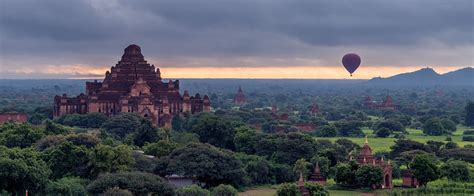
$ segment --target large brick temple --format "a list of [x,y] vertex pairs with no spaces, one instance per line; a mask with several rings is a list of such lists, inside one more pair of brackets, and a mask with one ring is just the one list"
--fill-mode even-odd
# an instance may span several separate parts
[[118,63],[105,73],[105,77],[103,81],[86,82],[86,94],[82,93],[75,97],[67,97],[66,93],[61,96],[55,96],[54,101],[54,116],[58,117],[63,115],[76,113],[81,114],[96,112],[102,113],[109,117],[122,113],[130,112],[138,114],[151,120],[154,125],[161,127],[170,127],[173,116],[182,113],[194,113],[210,111],[210,103],[209,98],[206,94],[202,97],[198,94],[191,96],[185,90],[182,96],[179,91],[179,80],[163,82],[159,68],[146,62],[139,46],[135,45],[130,45],[125,49],[121,59]]

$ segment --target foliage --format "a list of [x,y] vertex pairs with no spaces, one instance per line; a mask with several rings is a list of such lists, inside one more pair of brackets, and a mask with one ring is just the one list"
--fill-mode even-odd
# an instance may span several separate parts
[[146,144],[146,143],[150,143],[155,142],[159,140],[157,129],[155,129],[150,121],[146,119],[142,119],[141,122],[140,126],[137,128],[135,136],[133,140],[133,141],[136,146],[140,146],[140,147]]
[[134,113],[123,113],[121,114],[108,119],[102,126],[107,132],[117,137],[122,139],[129,134],[133,133],[138,128],[140,127],[141,123],[141,122],[143,118]]
[[183,175],[189,177],[196,177],[198,181],[206,183],[206,187],[213,187],[223,183],[228,184],[237,185],[241,184],[244,172],[243,167],[241,162],[235,158],[234,154],[230,151],[222,150],[208,144],[195,143],[191,143],[183,147],[175,149],[169,156],[160,159],[160,166],[157,167],[157,173],[164,174],[174,174]]
[[377,129],[375,132],[376,136],[379,137],[385,138],[389,136],[390,136],[391,132],[391,130],[385,127],[384,127]]
[[279,185],[276,194],[278,196],[296,196],[300,193],[299,192],[295,183],[283,183]]
[[338,133],[336,127],[333,125],[323,125],[325,126],[321,126],[315,133],[316,136],[319,137],[333,137],[337,136]]
[[87,165],[89,161],[88,157],[90,150],[83,146],[74,145],[73,143],[67,141],[47,149],[44,154],[44,159],[52,170],[52,178],[55,179],[61,178],[65,176],[78,176],[86,178],[89,176],[89,169]]
[[428,152],[431,150],[422,143],[415,141],[411,140],[399,139],[400,140],[396,140],[394,145],[390,147],[392,149],[390,153],[390,155],[393,159],[394,158],[398,157],[400,153],[407,151],[414,150],[420,150]]
[[353,187],[357,185],[356,172],[358,168],[358,164],[353,161],[352,162],[346,163],[338,163],[336,166],[336,171],[335,180],[337,183]]
[[432,135],[436,136],[446,134],[447,132],[446,128],[443,125],[443,124],[439,118],[431,118],[424,123],[423,129],[423,133],[427,134],[428,135]]
[[197,185],[194,184],[194,185],[183,187],[176,190],[175,191],[176,196],[210,196],[210,192],[207,190],[202,188]]
[[375,166],[365,165],[363,165],[357,169],[356,174],[356,179],[358,183],[359,186],[364,187],[366,187],[375,188],[372,186],[382,184],[383,180],[383,172],[381,167]]
[[69,133],[69,130],[62,126],[53,122],[54,121],[48,120],[45,123],[45,130],[46,134],[56,134],[54,135],[61,134],[65,134]]
[[340,120],[342,121],[337,121],[334,125],[337,127],[339,136],[350,137],[362,137],[364,134],[361,129],[362,125],[363,125],[360,121],[352,120],[351,121],[345,120]]
[[463,147],[465,148],[456,148],[452,149],[444,150],[441,152],[440,153],[440,157],[446,158],[449,159],[449,158],[461,160],[471,163],[474,163],[474,148],[469,148]]
[[102,113],[89,113],[85,114],[70,114],[61,116],[60,118],[55,120],[57,122],[61,124],[69,126],[73,126],[89,128],[98,128],[102,126],[103,124],[107,119],[107,117]]
[[115,147],[104,145],[99,145],[94,148],[90,154],[90,176],[94,177],[101,173],[126,171],[134,164],[134,160],[132,157],[132,152],[129,146],[122,145]]
[[160,157],[166,156],[170,154],[172,151],[178,147],[178,145],[171,141],[161,140],[155,143],[149,143],[145,144],[144,149],[145,154],[150,155],[152,155],[159,158]]
[[474,102],[470,102],[466,105],[465,110],[466,115],[465,118],[465,125],[468,126],[474,126]]
[[228,121],[213,115],[202,115],[199,120],[197,124],[192,127],[191,132],[198,134],[200,141],[204,143],[208,143],[218,147],[230,149],[235,149],[233,141],[235,133],[234,129]]
[[120,189],[119,187],[112,187],[114,188],[110,188],[105,191],[102,195],[105,196],[133,196],[133,193],[128,190],[124,189]]
[[44,134],[42,130],[31,126],[27,124],[21,124],[7,123],[9,124],[0,125],[0,145],[4,145],[8,147],[18,147],[23,148],[30,147],[34,143],[43,137]]
[[467,141],[474,142],[474,136],[463,136],[462,139],[462,141]]
[[237,191],[233,186],[229,185],[220,184],[219,186],[212,188],[211,192],[212,196],[237,196]]
[[294,165],[293,170],[296,174],[303,174],[301,175],[306,176],[309,172],[309,168],[311,165],[311,163],[310,163],[303,158],[298,160],[297,160]]
[[427,152],[420,150],[409,150],[411,151],[407,151],[400,153],[400,154],[396,159],[397,163],[401,165],[406,165],[407,168],[409,168],[409,165],[413,160],[415,156],[423,154],[428,154]]
[[421,155],[416,155],[413,160],[411,164],[410,162],[410,167],[414,174],[416,179],[419,181],[420,185],[424,186],[429,182],[438,179],[440,174],[439,169],[437,165],[437,161],[430,155],[423,154]]
[[398,121],[391,119],[387,119],[389,120],[385,120],[377,122],[375,124],[373,127],[373,128],[375,131],[379,131],[380,129],[385,128],[389,130],[391,132],[405,132],[405,128],[404,128],[403,124]]
[[20,149],[18,148],[8,148],[0,145],[0,190],[5,190],[11,193],[20,194],[23,190],[39,191],[44,190],[49,178],[51,171],[45,162],[40,158],[41,154],[31,148]]
[[173,189],[171,185],[167,181],[160,177],[149,173],[137,172],[122,172],[120,173],[109,173],[101,175],[87,186],[88,192],[92,194],[100,194],[105,192],[110,188],[118,187],[121,189],[125,189],[131,191],[135,195],[139,195],[158,194],[166,196],[167,195],[173,195]]
[[309,192],[310,196],[329,196],[329,191],[325,190],[324,187],[319,184],[315,182],[305,182],[304,186]]
[[78,196],[87,195],[87,192],[85,188],[85,180],[75,177],[63,177],[65,178],[57,179],[59,180],[49,182],[46,188],[46,192],[49,194],[54,195],[65,195]]
[[450,180],[457,181],[468,182],[470,179],[470,172],[468,163],[458,160],[449,160],[444,164],[440,167],[441,175],[446,177]]

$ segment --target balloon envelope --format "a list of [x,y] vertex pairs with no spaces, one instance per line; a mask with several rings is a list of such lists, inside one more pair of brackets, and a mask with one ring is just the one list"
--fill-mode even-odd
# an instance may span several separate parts
[[361,62],[361,59],[357,54],[351,53],[344,55],[342,59],[342,62],[347,71],[351,74],[355,72],[359,66]]

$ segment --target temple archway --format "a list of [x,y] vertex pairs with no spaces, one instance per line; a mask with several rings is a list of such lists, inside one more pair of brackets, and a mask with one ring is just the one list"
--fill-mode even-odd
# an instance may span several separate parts
[[384,178],[385,185],[384,183],[385,188],[391,188],[391,179],[389,175],[387,173]]

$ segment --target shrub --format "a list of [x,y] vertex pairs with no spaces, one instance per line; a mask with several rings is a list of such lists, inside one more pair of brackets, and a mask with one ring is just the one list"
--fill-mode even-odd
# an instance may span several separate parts
[[296,184],[292,183],[282,183],[284,184],[280,184],[278,187],[276,195],[279,196],[297,196],[299,194],[299,190],[298,192]]
[[190,186],[183,187],[179,189],[175,190],[176,196],[209,196],[210,194],[211,193],[207,190],[202,188],[197,185],[192,185]]
[[146,195],[152,193],[160,193],[160,195],[173,195],[173,190],[170,184],[165,180],[158,176],[149,173],[137,172],[123,172],[121,173],[109,173],[99,176],[97,179],[90,183],[87,187],[88,192],[94,195],[101,194],[105,192],[111,188],[118,187],[121,189],[126,189],[130,191],[135,195]]
[[48,194],[55,195],[72,195],[76,196],[83,195],[87,195],[87,193],[85,187],[85,180],[75,177],[66,177],[53,181],[52,181],[47,184],[46,191]]
[[237,196],[237,191],[233,186],[229,185],[220,184],[220,185],[214,188],[213,188],[211,192],[212,196]]
[[305,186],[306,190],[307,188],[311,196],[329,196],[329,192],[328,191],[324,189],[324,187],[317,183],[313,182],[305,182],[304,186]]
[[320,128],[320,129],[315,132],[315,135],[318,137],[333,137],[337,136],[337,128],[332,125],[325,125]]
[[383,127],[375,131],[376,136],[379,137],[385,138],[389,136],[390,136],[391,132],[392,131],[387,128]]
[[464,141],[469,141],[473,142],[474,140],[474,136],[463,136],[462,139]]
[[463,135],[474,135],[474,130],[465,130],[463,133]]
[[113,187],[115,188],[110,188],[106,190],[103,194],[103,196],[133,196],[133,193],[128,190],[124,189],[120,189],[119,187]]

